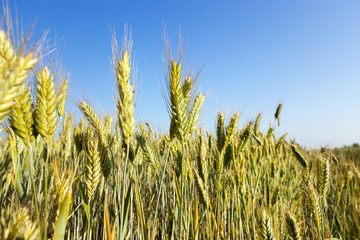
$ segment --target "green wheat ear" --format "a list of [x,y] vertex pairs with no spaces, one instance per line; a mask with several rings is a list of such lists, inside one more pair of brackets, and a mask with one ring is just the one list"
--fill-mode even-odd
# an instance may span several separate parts
[[209,204],[210,204],[209,198],[206,190],[205,187],[206,186],[196,170],[194,170],[195,180],[196,187],[199,198],[202,205],[207,209],[209,208]]
[[200,116],[200,111],[205,101],[205,96],[203,96],[200,92],[196,98],[189,115],[189,124],[188,122],[189,130],[189,134],[192,134],[196,129]]
[[[250,121],[248,124],[248,125],[243,132],[240,137],[241,141],[240,147],[241,151],[244,147],[248,146],[247,145],[250,141],[252,134],[253,123]],[[256,138],[256,135],[255,136]]]
[[279,118],[281,111],[282,107],[282,103],[279,103],[278,107],[277,108],[274,116],[275,118],[278,122],[278,126],[280,126],[280,118]]
[[320,160],[320,165],[321,165],[318,172],[318,178],[317,189],[320,196],[326,196],[327,193],[329,189],[330,173],[330,162],[327,158],[326,160]]
[[207,157],[207,150],[205,141],[203,133],[201,131],[198,142],[198,146],[197,167],[198,173],[201,178],[205,184],[206,184],[208,177]]
[[224,142],[224,148],[228,146],[232,141],[234,137],[236,129],[237,124],[241,114],[235,113],[231,118],[229,123],[226,129],[226,134]]
[[56,102],[58,113],[58,114],[60,117],[64,115],[65,111],[65,106],[67,95],[68,80],[66,79],[67,80],[63,81],[60,87],[60,89],[56,97]]
[[262,117],[262,113],[259,113],[255,121],[254,128],[254,132],[255,136],[257,136],[258,138],[259,134],[259,128]]
[[171,138],[177,137],[181,142],[185,142],[186,136],[187,121],[186,108],[187,107],[186,100],[184,97],[181,82],[181,62],[177,63],[173,60],[171,60],[169,68],[169,88],[171,116],[170,130],[170,134]]
[[102,124],[100,119],[96,113],[88,103],[85,102],[87,101],[82,101],[79,105],[79,107],[81,111],[87,120],[97,132],[99,132]]
[[217,148],[220,153],[224,147],[225,136],[224,125],[225,117],[223,113],[221,112],[219,112],[217,118],[216,134],[217,140]]
[[305,168],[309,167],[308,166],[308,163],[304,156],[302,154],[293,143],[291,146],[291,147],[293,154],[300,164]]
[[138,142],[145,156],[145,158],[149,163],[152,168],[152,172],[154,173],[159,169],[160,165],[160,164],[152,147],[149,143],[147,139],[141,135],[136,135],[137,142]]
[[100,158],[98,150],[98,140],[93,132],[92,128],[88,128],[86,136],[86,151],[87,161],[86,170],[87,168],[86,175],[86,184],[88,192],[88,196],[91,200],[93,197],[99,182],[100,182],[101,172],[101,165]]
[[46,66],[42,71],[37,73],[37,78],[38,82],[37,87],[37,97],[35,113],[36,131],[42,136],[45,141],[49,144],[52,136],[56,129],[57,124],[56,105],[55,89],[54,87],[53,76]]
[[70,114],[68,117],[66,113],[64,116],[63,129],[63,136],[64,154],[64,158],[67,159],[68,159],[71,154],[72,145],[73,141],[71,132],[72,130],[73,114]]

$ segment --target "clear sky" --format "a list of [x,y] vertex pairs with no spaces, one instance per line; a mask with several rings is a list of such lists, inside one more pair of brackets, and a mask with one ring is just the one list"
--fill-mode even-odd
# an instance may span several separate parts
[[[217,110],[226,110],[227,117],[236,111],[242,112],[240,127],[255,118],[260,111],[264,114],[262,129],[266,130],[269,122],[273,122],[273,116],[278,103],[283,101],[283,110],[281,114],[281,125],[278,134],[289,131],[289,136],[296,139],[301,145],[311,148],[326,146],[335,147],[360,141],[360,1],[333,1],[296,0],[272,1],[245,0],[207,1],[203,0],[189,1],[157,1],[153,0],[113,1],[74,1],[16,0],[17,11],[25,26],[36,20],[34,36],[39,36],[43,30],[50,30],[49,35],[50,42],[57,38],[63,39],[57,46],[61,50],[63,66],[71,75],[70,82],[71,98],[76,101],[86,93],[98,111],[113,113],[115,109],[114,104],[115,88],[110,61],[111,57],[111,35],[110,26],[115,28],[120,43],[125,23],[129,24],[132,30],[134,62],[138,72],[136,95],[136,116],[139,121],[149,121],[157,131],[168,131],[169,117],[161,93],[160,81],[164,81],[161,54],[163,47],[162,32],[165,23],[174,50],[176,50],[180,25],[182,35],[187,41],[186,59],[196,68],[204,66],[199,82],[201,91],[208,94],[202,113],[201,124],[210,130],[214,130]],[[75,112],[76,108],[70,104],[67,109]],[[13,7],[15,1],[10,1]]]

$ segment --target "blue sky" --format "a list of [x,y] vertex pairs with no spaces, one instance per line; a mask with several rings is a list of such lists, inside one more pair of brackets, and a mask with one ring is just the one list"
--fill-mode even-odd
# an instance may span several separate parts
[[[165,23],[174,51],[177,50],[179,27],[187,43],[186,54],[188,63],[198,69],[204,65],[199,82],[201,91],[208,94],[202,114],[201,124],[210,130],[214,130],[217,110],[225,110],[228,116],[237,111],[242,113],[240,127],[255,118],[260,111],[264,114],[262,129],[267,130],[269,122],[273,122],[273,115],[278,103],[283,101],[283,110],[281,114],[281,125],[278,134],[289,132],[290,138],[295,138],[301,145],[311,148],[326,146],[335,147],[360,141],[360,1],[276,1],[207,1],[203,0],[191,1],[79,1],[65,1],[16,0],[17,11],[25,26],[36,20],[34,37],[38,37],[45,30],[50,30],[48,37],[51,43],[56,38],[61,40],[57,46],[62,55],[63,66],[71,74],[70,81],[71,100],[77,101],[86,93],[98,111],[115,113],[114,101],[115,95],[114,80],[110,63],[111,55],[111,35],[110,26],[115,28],[119,42],[126,23],[131,27],[133,42],[133,55],[138,74],[136,94],[136,116],[139,121],[149,121],[157,131],[168,131],[169,118],[161,93],[160,81],[164,81],[161,53],[163,49],[162,32]],[[70,111],[77,111],[75,106],[71,103],[66,107]],[[12,0],[10,5],[15,6]]]

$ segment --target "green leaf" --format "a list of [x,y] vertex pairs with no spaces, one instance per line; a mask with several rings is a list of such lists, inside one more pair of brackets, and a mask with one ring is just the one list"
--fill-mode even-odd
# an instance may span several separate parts
[[131,188],[132,182],[130,182],[130,184],[128,188],[126,196],[123,204],[122,219],[122,225],[120,231],[120,238],[121,240],[125,239],[125,235],[127,231],[127,225],[130,207],[130,203],[131,197],[130,199],[131,193]]
[[60,212],[56,222],[55,230],[53,240],[63,240],[64,238],[66,227],[67,222],[70,208],[71,198],[71,193],[69,192],[67,193],[66,193],[65,197],[60,207]]
[[88,222],[90,222],[90,213],[89,200],[85,192],[85,189],[82,183],[80,183],[80,190],[81,198],[84,208]]

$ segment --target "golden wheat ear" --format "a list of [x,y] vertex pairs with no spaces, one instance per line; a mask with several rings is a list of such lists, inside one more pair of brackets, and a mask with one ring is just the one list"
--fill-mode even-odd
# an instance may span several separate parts
[[220,153],[224,147],[225,135],[224,125],[225,117],[223,113],[221,112],[219,112],[217,118],[216,132],[217,142],[217,148]]
[[37,223],[34,223],[31,219],[29,214],[29,210],[25,208],[19,208],[9,216],[1,210],[0,227],[0,235],[1,239],[27,239],[31,240],[40,239],[40,229]]
[[21,51],[17,53],[10,39],[2,29],[0,29],[0,124],[4,121],[6,116],[10,114],[12,108],[15,104],[15,100],[18,96],[22,94],[25,87],[25,81],[29,74],[29,70],[34,66],[37,61],[33,53],[28,53],[25,57]]
[[86,185],[88,193],[89,200],[93,199],[97,187],[99,182],[100,182],[101,172],[101,164],[98,149],[98,140],[95,135],[92,128],[89,127],[87,131],[86,138],[86,153],[87,161],[86,170],[87,168],[86,175]]
[[261,240],[275,240],[273,230],[272,228],[270,219],[267,214],[265,210],[263,210],[261,215],[258,219],[259,231],[259,235]]
[[45,142],[49,144],[52,137],[56,129],[57,125],[56,102],[55,89],[53,80],[53,76],[50,71],[46,66],[43,70],[37,73],[37,98],[36,102],[35,115],[36,129],[38,133],[42,136]]
[[30,93],[30,88],[26,88],[21,95],[18,96],[15,100],[15,104],[12,110],[10,120],[10,124],[18,136],[20,136],[26,145],[29,146],[34,139],[34,124],[33,111],[34,111]]
[[134,100],[135,95],[134,84],[130,82],[131,74],[131,53],[132,41],[130,36],[125,35],[124,40],[123,49],[121,55],[119,55],[116,42],[116,39],[113,39],[114,42],[113,47],[113,57],[114,73],[116,80],[118,90],[117,105],[118,115],[118,119],[122,135],[122,139],[126,146],[130,144],[132,137],[135,132],[135,124],[134,111],[135,107]]
[[301,234],[300,227],[295,217],[291,212],[287,212],[285,215],[286,226],[288,235],[291,239],[296,240],[301,240]]

